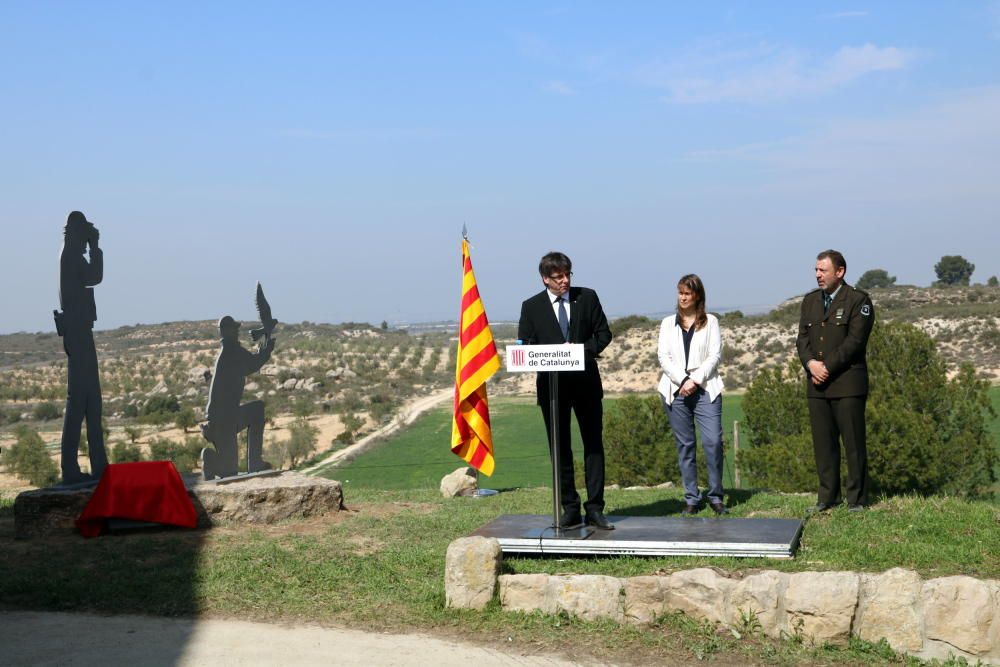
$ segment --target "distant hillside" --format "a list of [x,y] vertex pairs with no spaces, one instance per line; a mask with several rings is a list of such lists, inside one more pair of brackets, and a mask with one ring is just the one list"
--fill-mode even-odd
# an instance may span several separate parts
[[[995,383],[1000,382],[1000,288],[983,286],[944,288],[925,288],[909,286],[870,290],[879,320],[911,322],[929,334],[952,371],[963,361],[972,362],[980,374]],[[802,294],[785,301],[767,314],[746,318],[738,310],[721,316],[724,350],[721,372],[728,390],[743,390],[761,369],[796,358],[795,341]],[[628,326],[605,352],[602,367],[606,390],[613,392],[654,390],[659,378],[656,350],[659,322],[641,317],[630,317],[617,321]]]
[[[319,430],[316,452],[349,443],[392,418],[406,401],[450,387],[454,381],[455,323],[409,324],[410,331],[353,323],[335,325],[306,323],[279,326],[273,360],[248,381],[244,399],[264,398],[270,422],[267,439],[280,441],[289,437],[288,424],[304,416]],[[199,443],[196,429],[184,430],[176,425],[178,412],[188,410],[201,419],[218,344],[216,323],[201,321],[129,326],[95,333],[111,444],[129,439],[147,447],[154,437]],[[908,320],[931,335],[952,370],[962,361],[972,362],[982,376],[1000,382],[1000,287],[938,288],[899,287],[871,291],[879,320]],[[10,441],[17,426],[24,423],[40,431],[54,453],[61,426],[60,416],[65,397],[65,359],[59,338],[50,333],[0,335],[0,445]],[[792,359],[801,295],[791,298],[765,315],[746,317],[737,311],[721,315],[724,346],[722,373],[728,391],[744,390],[760,370]],[[630,315],[611,322],[616,338],[602,356],[602,372],[608,393],[654,392],[660,373],[656,357],[659,320]],[[499,372],[490,383],[490,394],[532,394],[534,376]],[[517,336],[515,323],[495,323],[494,334],[501,351]],[[244,345],[251,347],[244,330]]]

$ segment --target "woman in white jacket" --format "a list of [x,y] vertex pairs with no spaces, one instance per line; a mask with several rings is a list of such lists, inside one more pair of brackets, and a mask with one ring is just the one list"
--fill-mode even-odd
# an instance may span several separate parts
[[658,357],[663,373],[658,386],[675,438],[679,465],[685,491],[685,514],[696,514],[701,508],[701,495],[697,481],[695,423],[697,425],[706,459],[709,485],[707,492],[709,506],[718,514],[728,513],[724,501],[722,482],[723,449],[722,440],[722,397],[723,383],[718,373],[722,349],[721,335],[717,318],[705,311],[705,289],[698,275],[690,274],[682,277],[677,286],[677,312],[662,321],[659,336]]

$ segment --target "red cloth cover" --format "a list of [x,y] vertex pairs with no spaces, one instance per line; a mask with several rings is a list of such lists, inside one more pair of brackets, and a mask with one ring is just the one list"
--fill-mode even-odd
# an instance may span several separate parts
[[144,521],[194,528],[197,524],[197,515],[183,482],[172,462],[166,461],[108,464],[98,485],[80,516],[75,521],[78,530],[86,538],[95,537],[105,532],[107,519],[111,518]]

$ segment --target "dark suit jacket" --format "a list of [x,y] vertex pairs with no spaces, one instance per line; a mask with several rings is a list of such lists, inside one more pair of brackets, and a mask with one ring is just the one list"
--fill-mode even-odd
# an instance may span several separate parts
[[[596,359],[612,340],[612,334],[597,294],[594,290],[581,287],[571,287],[569,291],[570,313],[569,343],[583,343],[585,352],[585,371],[568,371],[559,373],[560,398],[588,397],[598,400],[603,397],[603,389]],[[526,344],[560,344],[566,342],[563,338],[554,310],[549,292],[544,290],[523,302],[518,327],[518,338]],[[548,400],[548,375],[539,372],[536,384],[539,405],[545,405]],[[571,394],[566,396],[564,388]]]
[[830,379],[822,385],[813,385],[806,367],[808,387],[806,396],[820,398],[837,398],[868,395],[868,375],[866,361],[866,345],[874,323],[874,309],[869,294],[843,283],[828,311],[824,314],[822,290],[817,288],[803,298],[797,344],[798,354],[804,367],[812,359],[823,361],[830,374]]

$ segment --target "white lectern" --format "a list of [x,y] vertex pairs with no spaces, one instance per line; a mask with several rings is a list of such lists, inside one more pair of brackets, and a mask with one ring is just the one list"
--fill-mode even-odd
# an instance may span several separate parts
[[524,537],[541,537],[571,539],[584,539],[595,531],[587,526],[563,529],[560,525],[562,513],[561,502],[559,447],[558,391],[557,372],[566,372],[583,371],[585,363],[584,345],[566,343],[547,345],[515,345],[506,347],[506,364],[508,372],[539,372],[548,374],[549,389],[550,441],[553,486],[553,525],[550,529],[534,530]]

